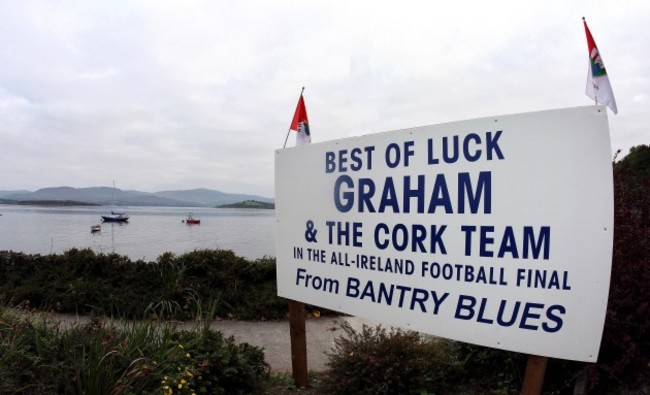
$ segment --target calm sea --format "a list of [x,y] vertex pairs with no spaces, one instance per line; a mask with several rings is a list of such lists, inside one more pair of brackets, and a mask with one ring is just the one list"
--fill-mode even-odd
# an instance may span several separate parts
[[[273,210],[157,207],[119,207],[119,211],[126,211],[130,218],[127,224],[101,223],[101,216],[110,212],[110,207],[45,207],[0,205],[0,249],[43,254],[60,253],[73,248],[89,248],[98,253],[116,253],[127,256],[134,260],[141,259],[153,261],[164,252],[172,252],[178,255],[197,249],[232,249],[237,255],[252,259],[274,255],[274,235],[275,219]],[[190,212],[201,219],[200,225],[188,225],[182,222]],[[101,224],[101,232],[91,233],[90,226]]]

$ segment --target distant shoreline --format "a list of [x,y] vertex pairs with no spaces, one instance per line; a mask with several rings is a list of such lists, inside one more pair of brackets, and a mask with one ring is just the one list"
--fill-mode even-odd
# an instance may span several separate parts
[[234,208],[255,209],[275,209],[275,203],[270,203],[253,200],[247,200],[241,202],[216,206],[216,208]]

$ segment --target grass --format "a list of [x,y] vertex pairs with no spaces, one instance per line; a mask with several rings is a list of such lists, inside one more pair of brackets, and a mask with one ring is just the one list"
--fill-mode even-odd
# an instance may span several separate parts
[[66,325],[46,314],[0,307],[0,394],[180,394],[259,393],[269,378],[269,368],[261,349],[245,344],[236,344],[233,338],[226,338],[202,324],[191,330],[177,331],[170,325],[151,321],[140,321],[117,326],[94,319],[87,323]]
[[316,372],[310,371],[308,375],[308,380],[311,385],[307,388],[297,388],[295,384],[291,373],[278,373],[272,374],[264,391],[264,395],[294,395],[298,394],[313,395],[324,395],[328,394],[323,383],[328,373],[322,372]]

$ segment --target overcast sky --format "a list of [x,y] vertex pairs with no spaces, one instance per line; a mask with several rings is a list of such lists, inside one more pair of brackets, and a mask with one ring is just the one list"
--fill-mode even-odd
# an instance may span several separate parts
[[35,189],[53,186],[110,186],[114,179],[118,188],[152,192],[173,189],[209,188],[231,193],[249,193],[272,197],[274,185],[274,150],[282,147],[302,86],[314,142],[433,124],[498,115],[589,105],[593,103],[584,93],[589,59],[581,16],[586,17],[607,69],[618,105],[619,115],[608,112],[613,151],[650,143],[650,62],[650,1],[391,1],[102,1],[0,0],[0,190]]

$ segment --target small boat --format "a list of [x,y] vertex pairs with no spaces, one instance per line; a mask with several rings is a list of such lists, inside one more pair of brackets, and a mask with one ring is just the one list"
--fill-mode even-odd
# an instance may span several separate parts
[[111,215],[102,215],[101,217],[103,222],[112,222],[123,223],[128,222],[129,218],[129,216],[124,212],[111,211]]
[[189,225],[200,224],[200,218],[196,218],[192,216],[191,212],[186,219],[182,221]]
[[[125,212],[111,211],[111,215],[102,215],[101,217],[103,222],[124,223],[128,222],[129,216]],[[114,196],[115,190],[115,181],[113,181],[113,188],[111,198],[112,203],[114,206],[115,202]]]
[[91,233],[96,233],[101,231],[101,225],[97,224],[98,225],[92,225],[91,228]]

